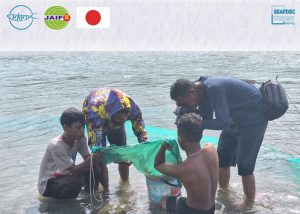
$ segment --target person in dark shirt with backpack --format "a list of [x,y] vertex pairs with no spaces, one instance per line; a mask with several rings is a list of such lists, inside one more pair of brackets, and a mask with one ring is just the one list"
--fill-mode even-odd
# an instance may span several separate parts
[[178,79],[172,86],[170,92],[171,99],[175,101],[177,106],[182,107],[188,107],[198,111],[203,119],[202,123],[204,129],[217,130],[222,130],[220,136],[218,145],[219,167],[219,184],[222,189],[227,189],[229,185],[230,175],[230,166],[238,165],[238,173],[242,178],[243,189],[248,201],[253,201],[255,197],[255,178],[253,174],[258,153],[264,137],[268,122],[263,113],[263,105],[261,92],[253,85],[247,82],[231,77],[202,77],[194,82],[184,79]]

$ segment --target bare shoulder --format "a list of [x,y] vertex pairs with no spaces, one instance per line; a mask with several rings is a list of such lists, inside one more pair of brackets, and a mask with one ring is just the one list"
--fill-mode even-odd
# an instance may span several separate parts
[[62,137],[61,136],[57,136],[57,137],[51,139],[48,144],[48,147],[52,149],[52,148],[59,147],[63,147],[62,141]]
[[217,151],[214,145],[212,144],[207,144],[203,147],[204,153],[205,153],[207,158],[210,160],[214,159],[215,160],[217,161],[218,160],[218,156]]
[[178,164],[176,164],[177,169],[181,171],[184,171],[187,167],[188,165],[189,167],[190,163],[189,159],[185,159],[185,160]]
[[178,164],[177,165],[177,169],[176,169],[178,173],[178,174],[183,175],[184,175],[188,172],[189,172],[192,167],[193,169],[193,166],[194,164],[192,160],[188,159],[184,160],[182,163]]
[[216,151],[216,149],[214,145],[212,144],[208,144],[204,145],[204,147],[202,149],[207,152],[211,153],[215,153]]

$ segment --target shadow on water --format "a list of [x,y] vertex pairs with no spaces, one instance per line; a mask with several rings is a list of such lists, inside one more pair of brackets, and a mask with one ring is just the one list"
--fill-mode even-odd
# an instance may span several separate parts
[[[49,198],[43,197],[39,197],[39,206],[38,211],[41,213],[54,213],[58,214],[62,213],[70,213],[75,214],[90,213],[109,214],[114,213],[118,214],[137,213],[165,213],[160,210],[157,206],[149,203],[147,198],[140,197],[140,194],[138,193],[139,187],[136,187],[131,184],[130,181],[126,182],[119,181],[119,185],[111,185],[108,192],[102,191],[104,190],[100,188],[97,192],[96,190],[92,196],[89,191],[83,190],[80,193],[77,199],[71,200],[57,200]],[[146,207],[148,207],[148,211],[140,211]]]
[[[79,214],[87,213],[120,214],[147,213],[155,213],[166,214],[167,212],[161,210],[157,205],[149,203],[148,198],[135,197],[139,194],[134,190],[135,188],[128,182],[119,182],[119,186],[111,188],[109,192],[103,192],[103,190],[97,191],[95,192],[95,196],[98,202],[93,197],[93,202],[91,202],[90,192],[83,190],[77,199],[73,200],[57,200],[43,197],[39,197],[39,202],[40,200],[38,211],[41,213],[62,214],[66,213]],[[244,213],[250,214],[261,213],[266,213],[264,214],[274,213],[273,209],[270,205],[261,203],[256,201],[253,206],[248,206],[246,209],[240,206],[243,202],[243,195],[236,192],[233,187],[228,190],[223,190],[219,189],[217,192],[216,205],[216,214],[225,213],[223,214]]]
[[43,198],[41,197],[39,198],[40,202],[38,210],[41,213],[54,213],[59,214],[68,213],[81,214],[86,213],[85,207],[84,207],[80,201],[81,200],[58,200],[47,198]]
[[224,190],[220,189],[217,190],[216,205],[216,214],[222,213],[226,214],[239,213],[246,213],[248,214],[263,213],[265,214],[274,213],[271,206],[262,204],[257,200],[253,203],[245,202],[245,200],[244,196],[240,192],[236,192],[236,190],[232,187],[231,186],[228,190]]
[[105,193],[102,195],[103,199],[103,204],[99,207],[94,207],[93,212],[102,213],[127,213],[132,210],[136,207],[136,202],[137,202],[134,198],[135,194],[134,187],[131,186],[130,181],[126,182],[123,182],[119,181],[119,184],[117,184],[113,186],[111,185],[109,189],[109,192]]

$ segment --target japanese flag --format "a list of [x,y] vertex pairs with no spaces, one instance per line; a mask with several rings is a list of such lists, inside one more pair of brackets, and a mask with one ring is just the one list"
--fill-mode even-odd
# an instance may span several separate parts
[[110,26],[110,8],[108,7],[78,7],[77,10],[77,25],[76,23],[77,28],[109,28]]

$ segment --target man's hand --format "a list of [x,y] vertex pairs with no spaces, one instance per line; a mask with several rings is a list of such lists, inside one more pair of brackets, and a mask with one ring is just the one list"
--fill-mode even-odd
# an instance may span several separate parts
[[172,149],[172,148],[169,143],[165,142],[164,142],[156,156],[154,165],[155,167],[155,168],[159,165],[164,163],[165,161],[165,151],[167,150],[171,151]]
[[178,174],[180,174],[180,166],[176,164],[168,163],[165,162],[165,151],[167,150],[171,151],[172,149],[171,145],[168,142],[164,142],[156,156],[154,165],[155,169],[162,173],[163,174],[177,178]]
[[101,151],[99,151],[93,154],[88,155],[84,161],[84,162],[81,163],[77,165],[73,165],[66,170],[72,171],[70,172],[74,175],[75,175],[79,174],[90,169],[91,161],[92,159],[92,165],[95,166],[96,166],[101,163],[100,162],[103,155],[103,152]]
[[164,142],[164,143],[161,148],[165,150],[172,151],[172,147],[171,146],[168,142]]
[[99,164],[101,159],[103,155],[103,152],[101,151],[97,151],[96,153],[92,154],[92,159],[93,165],[95,165]]

